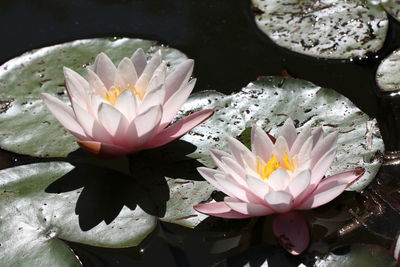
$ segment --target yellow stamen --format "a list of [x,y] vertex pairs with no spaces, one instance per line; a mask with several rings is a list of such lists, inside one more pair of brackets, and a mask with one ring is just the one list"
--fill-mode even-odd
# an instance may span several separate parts
[[120,86],[113,86],[107,91],[105,95],[105,99],[112,105],[114,106],[119,96],[122,92],[126,90],[130,90],[134,93],[142,100],[145,94],[146,94],[146,90],[143,92],[138,91],[135,87],[133,88],[132,89],[130,84],[127,84],[124,88]]
[[271,157],[267,163],[265,163],[259,158],[258,157],[257,162],[256,169],[257,167],[257,172],[263,180],[264,179],[268,179],[271,174],[276,170],[280,168],[283,168],[289,171],[294,171],[295,169],[295,161],[292,159],[290,159],[288,153],[285,153],[283,160],[283,167],[281,164],[274,154],[273,153]]

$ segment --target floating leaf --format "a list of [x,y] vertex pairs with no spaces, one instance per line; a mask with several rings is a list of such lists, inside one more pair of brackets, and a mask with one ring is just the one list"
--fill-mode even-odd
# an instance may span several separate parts
[[81,190],[79,189],[60,194],[44,192],[48,185],[72,170],[73,166],[68,163],[58,162],[51,163],[39,163],[11,168],[0,171],[0,246],[1,250],[0,261],[4,266],[80,266],[80,262],[69,247],[62,241],[65,240],[97,246],[110,247],[125,247],[138,245],[155,227],[157,222],[155,217],[148,215],[138,207],[133,211],[124,206],[118,217],[108,225],[102,222],[88,231],[82,231],[79,226],[78,217],[75,213],[75,206]]
[[93,63],[94,56],[101,52],[107,53],[114,62],[119,62],[123,57],[131,55],[136,49],[141,48],[149,54],[161,49],[165,61],[173,67],[186,59],[185,55],[177,50],[158,45],[155,41],[125,38],[119,39],[92,39],[80,40],[43,48],[26,53],[5,63],[0,68],[0,113],[0,147],[13,152],[41,157],[63,157],[77,148],[74,137],[66,131],[48,111],[40,97],[41,93],[46,92],[56,95],[68,103],[64,85],[64,80],[62,67],[66,66],[76,71],[86,77],[86,67]]
[[194,129],[182,139],[194,144],[199,148],[192,156],[199,158],[201,162],[209,167],[214,167],[208,151],[213,148],[227,150],[226,136],[238,136],[246,129],[256,123],[272,135],[276,134],[276,129],[290,116],[294,121],[299,131],[305,126],[317,127],[322,126],[326,134],[334,131],[339,132],[338,150],[336,158],[327,173],[328,175],[361,167],[366,169],[364,176],[351,186],[349,190],[362,190],[375,176],[381,164],[375,155],[384,148],[376,120],[371,119],[354,105],[350,100],[331,89],[322,88],[304,80],[276,77],[267,77],[250,84],[237,93],[228,96],[212,91],[201,92],[193,95],[183,107],[181,116],[194,111],[205,108],[211,108],[215,110],[215,115]]
[[382,1],[382,5],[385,10],[398,21],[400,22],[400,0],[385,0],[387,1]]
[[303,54],[315,57],[339,59],[346,59],[356,57],[365,57],[367,53],[378,51],[383,45],[388,27],[388,21],[385,11],[379,6],[374,6],[367,1],[359,0],[338,0],[334,1],[328,0],[306,0],[302,1],[284,0],[252,0],[255,13],[256,24],[268,37],[277,44],[290,50]]
[[384,267],[396,266],[396,263],[394,259],[387,250],[382,247],[376,245],[358,244],[352,244],[354,245],[339,248],[332,252],[326,257],[323,259],[317,260],[315,264],[316,267],[365,267],[386,266]]
[[400,90],[400,50],[396,50],[390,55],[381,62],[377,70],[376,78],[379,88],[383,91],[395,91]]
[[192,228],[195,227],[208,216],[200,213],[193,209],[194,205],[198,204],[202,201],[207,200],[215,189],[212,185],[205,181],[190,181],[182,179],[167,179],[170,190],[170,199],[167,203],[167,210],[165,216],[160,220],[167,222],[173,223]]

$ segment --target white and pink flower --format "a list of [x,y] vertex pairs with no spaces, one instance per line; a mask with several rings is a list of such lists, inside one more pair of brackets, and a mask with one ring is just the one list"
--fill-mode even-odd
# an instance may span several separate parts
[[292,119],[288,119],[280,129],[279,134],[274,142],[261,128],[254,126],[251,133],[251,150],[234,138],[228,138],[228,143],[231,153],[218,150],[209,151],[218,168],[214,169],[203,167],[197,168],[201,175],[219,190],[227,195],[223,201],[196,205],[195,210],[210,215],[225,218],[243,218],[273,214],[277,214],[273,221],[273,229],[274,233],[291,254],[300,254],[309,244],[309,225],[302,215],[293,211],[310,209],[318,207],[332,200],[342,193],[346,188],[364,173],[364,169],[358,169],[333,175],[328,177],[324,177],[335,157],[338,135],[337,133],[331,133],[325,136],[321,127],[314,130],[307,128],[297,135]]
[[194,61],[189,59],[178,65],[168,76],[166,63],[162,61],[161,53],[157,53],[147,62],[146,57],[142,49],[138,49],[130,58],[124,58],[117,67],[113,63],[103,52],[97,56],[93,67],[88,69],[88,81],[69,68],[64,68],[65,82],[71,106],[67,105],[57,98],[48,94],[43,94],[44,102],[52,113],[66,129],[79,139],[78,144],[83,148],[95,154],[118,155],[123,155],[136,152],[140,150],[162,146],[180,137],[213,114],[213,110],[203,110],[192,114],[170,125],[183,104],[189,96],[195,84],[196,79],[190,79],[193,69]]

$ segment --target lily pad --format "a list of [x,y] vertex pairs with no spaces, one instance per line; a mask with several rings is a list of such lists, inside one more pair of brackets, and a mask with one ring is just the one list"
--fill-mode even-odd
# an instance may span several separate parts
[[387,1],[382,1],[381,5],[382,5],[385,10],[393,17],[398,21],[400,22],[400,1],[398,0],[385,0]]
[[368,267],[383,266],[388,267],[393,266],[397,266],[394,258],[390,255],[389,251],[381,247],[376,245],[358,244],[352,244],[354,245],[339,248],[332,252],[327,256],[323,259],[317,260],[314,266],[317,267]]
[[395,91],[400,90],[400,79],[399,75],[400,71],[400,50],[396,50],[390,55],[381,62],[377,70],[376,79],[378,85],[381,90],[387,92]]
[[47,186],[73,169],[71,164],[63,162],[52,162],[50,163],[40,163],[16,167],[0,171],[0,247],[2,251],[0,255],[0,262],[6,266],[80,266],[80,261],[63,240],[77,242],[95,246],[112,247],[125,247],[137,245],[154,229],[157,223],[156,218],[145,213],[138,207],[133,211],[124,206],[118,217],[108,225],[103,222],[88,231],[82,231],[79,226],[78,217],[75,213],[75,205],[81,189],[74,190],[63,194],[48,193],[44,191]]
[[57,95],[63,100],[68,102],[64,86],[63,66],[67,66],[86,77],[86,67],[93,63],[95,56],[101,52],[106,52],[115,63],[119,62],[123,57],[131,55],[136,49],[141,48],[149,55],[160,49],[164,59],[172,68],[187,58],[184,54],[177,50],[159,45],[154,41],[125,38],[99,38],[80,40],[38,49],[24,54],[5,63],[0,68],[0,148],[17,153],[40,157],[63,157],[78,148],[73,136],[67,132],[49,112],[40,97],[41,93],[45,92]]
[[190,181],[182,179],[167,179],[168,184],[170,191],[170,198],[168,202],[165,216],[159,220],[163,221],[178,224],[186,227],[193,228],[195,227],[208,216],[200,213],[193,209],[193,206],[208,199],[215,188],[206,181]]
[[252,0],[253,8],[255,12],[255,18],[257,26],[275,43],[292,51],[311,56],[320,58],[347,59],[355,57],[366,57],[367,53],[378,51],[383,45],[388,28],[388,20],[385,11],[379,6],[373,5],[367,1],[361,0],[305,0],[301,1],[289,0]]
[[199,158],[201,162],[209,167],[215,167],[213,162],[209,155],[209,150],[214,148],[228,151],[226,136],[239,136],[246,128],[250,128],[253,124],[257,124],[272,135],[276,134],[276,129],[290,116],[294,121],[299,131],[306,126],[316,127],[321,125],[325,132],[339,132],[338,149],[335,160],[328,171],[328,175],[361,167],[366,169],[365,174],[348,189],[360,191],[375,177],[381,163],[376,154],[384,149],[383,142],[375,119],[370,118],[360,110],[347,98],[333,90],[322,88],[309,82],[299,79],[276,77],[266,77],[249,84],[239,92],[231,95],[224,95],[214,91],[205,91],[192,95],[182,109],[181,116],[200,109],[209,108],[214,109],[216,113],[209,119],[185,135],[182,139],[199,147],[191,156]]

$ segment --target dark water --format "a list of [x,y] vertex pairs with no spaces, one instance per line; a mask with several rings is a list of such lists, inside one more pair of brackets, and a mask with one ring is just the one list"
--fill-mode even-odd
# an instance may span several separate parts
[[[383,49],[366,59],[351,61],[321,60],[293,53],[272,43],[255,25],[248,0],[75,0],[6,0],[0,2],[0,34],[1,38],[0,63],[35,48],[77,39],[108,36],[118,36],[153,39],[182,51],[196,61],[194,73],[198,80],[195,90],[213,89],[228,94],[238,90],[261,75],[279,75],[285,70],[294,77],[305,79],[324,87],[333,88],[349,98],[365,112],[374,118],[378,116],[388,149],[395,150],[400,148],[397,108],[400,103],[399,99],[385,97],[378,92],[374,78],[376,69],[380,61],[395,49],[400,47],[400,24],[391,19],[389,33]],[[79,244],[68,243],[88,266],[191,266],[210,266],[221,261],[228,256],[237,255],[248,247],[257,248],[243,255],[254,260],[256,265],[264,251],[270,251],[274,256],[283,254],[288,263],[295,264],[308,258],[288,257],[276,244],[268,229],[271,221],[267,218],[231,222],[215,219],[208,220],[195,231],[161,222],[156,230],[140,248],[113,249],[97,248]],[[382,169],[379,180],[361,196],[355,197],[354,193],[346,193],[325,209],[332,213],[346,212],[350,207],[359,205],[373,209],[380,203],[385,209],[380,215],[370,221],[370,227],[353,227],[347,241],[378,243],[389,247],[398,224],[396,200],[398,170],[396,166]],[[14,165],[18,156],[2,152],[0,156],[0,167]],[[389,189],[394,190],[392,198],[381,198]],[[333,244],[341,238],[333,234],[327,240]],[[235,256],[232,261],[243,262],[241,256]],[[343,208],[343,203],[353,203],[350,201],[360,201]],[[315,213],[325,213],[322,209]],[[331,214],[323,216],[337,216]],[[19,161],[30,160],[26,158]]]

